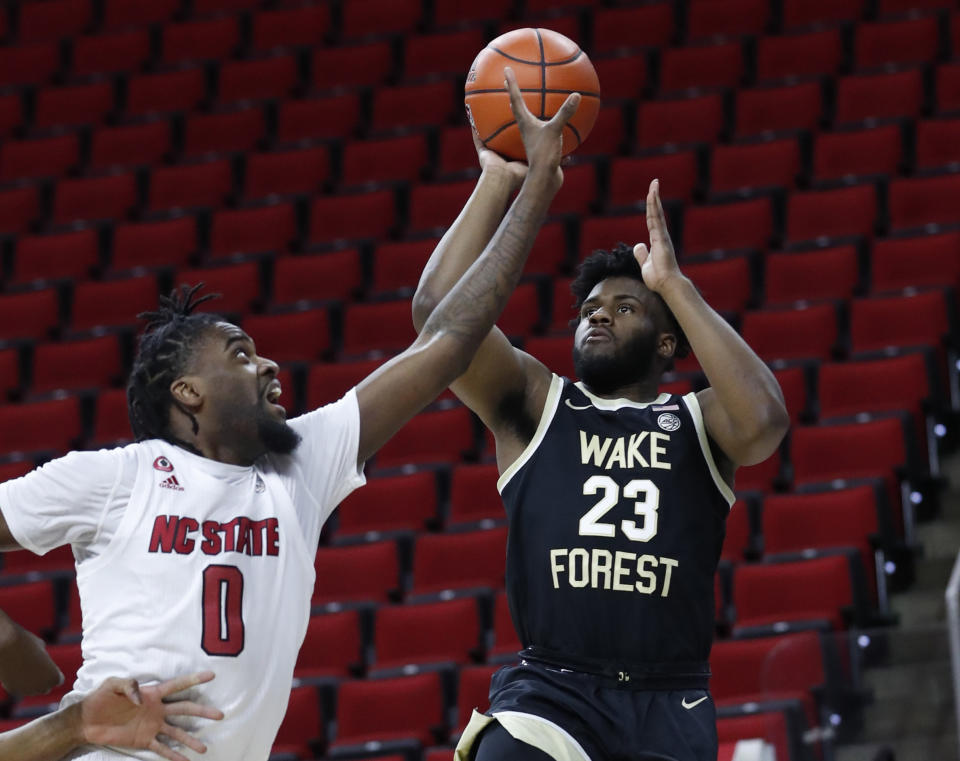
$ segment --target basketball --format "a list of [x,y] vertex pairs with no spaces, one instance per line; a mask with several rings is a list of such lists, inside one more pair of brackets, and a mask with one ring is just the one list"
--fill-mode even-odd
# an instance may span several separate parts
[[509,159],[521,160],[525,158],[524,146],[510,107],[509,95],[504,82],[504,67],[509,66],[514,70],[523,98],[531,113],[545,120],[553,116],[572,92],[580,92],[582,97],[578,110],[563,129],[562,151],[565,155],[576,149],[586,139],[596,120],[600,104],[600,86],[597,74],[589,58],[574,41],[552,30],[539,28],[523,28],[506,33],[494,39],[478,54],[470,68],[465,85],[465,105],[471,125],[484,145]]

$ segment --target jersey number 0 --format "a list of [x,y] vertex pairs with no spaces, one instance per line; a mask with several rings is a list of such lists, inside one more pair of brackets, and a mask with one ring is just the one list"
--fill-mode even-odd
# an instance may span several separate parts
[[201,647],[207,655],[236,657],[243,649],[245,634],[242,613],[243,589],[243,576],[239,568],[229,565],[213,565],[206,566],[203,572],[202,615],[203,629]]

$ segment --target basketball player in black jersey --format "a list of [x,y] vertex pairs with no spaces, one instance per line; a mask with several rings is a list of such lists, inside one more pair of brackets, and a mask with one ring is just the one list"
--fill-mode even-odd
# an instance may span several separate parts
[[[497,327],[490,332],[467,371],[451,387],[494,433],[501,495],[508,515],[507,590],[513,620],[524,646],[519,665],[503,668],[493,677],[488,715],[475,714],[458,745],[457,758],[481,761],[528,759],[659,759],[663,761],[715,761],[717,750],[715,711],[708,690],[708,659],[713,633],[713,583],[737,466],[757,463],[772,455],[789,425],[782,394],[771,372],[729,325],[708,306],[678,266],[654,180],[645,201],[650,243],[595,253],[584,262],[572,287],[579,313],[572,351],[579,382],[557,377],[539,361],[513,346]],[[486,246],[526,168],[522,163],[508,162],[478,145],[482,173],[472,196],[427,263],[414,300],[414,322],[419,330],[437,303]],[[711,386],[683,397],[657,393],[660,376],[690,344]]]

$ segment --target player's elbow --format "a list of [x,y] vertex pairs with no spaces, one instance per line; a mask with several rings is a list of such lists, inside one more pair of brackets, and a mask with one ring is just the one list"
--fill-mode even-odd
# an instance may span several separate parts
[[414,327],[419,334],[421,330],[441,299],[421,287],[417,289],[412,300],[412,315]]
[[755,419],[749,429],[745,433],[744,440],[740,455],[737,459],[739,465],[744,466],[757,464],[769,458],[779,447],[790,426],[790,417],[781,399],[771,399],[768,403],[757,406]]

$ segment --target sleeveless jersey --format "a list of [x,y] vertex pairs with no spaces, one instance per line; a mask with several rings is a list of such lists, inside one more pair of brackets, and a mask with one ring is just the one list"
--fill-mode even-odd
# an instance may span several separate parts
[[506,582],[511,614],[524,646],[570,659],[647,668],[706,662],[714,629],[714,577],[725,529],[725,518],[735,497],[716,469],[696,395],[661,395],[650,403],[602,399],[589,393],[582,385],[554,375],[537,432],[523,453],[503,474],[498,483],[509,521]]
[[[266,761],[287,706],[296,658],[307,628],[315,575],[313,563],[322,523],[343,496],[364,481],[356,468],[356,422],[342,422],[358,412],[352,394],[351,405],[333,418],[321,418],[307,430],[295,419],[290,422],[304,437],[301,456],[263,456],[250,467],[225,464],[192,453],[157,439],[126,446],[125,455],[135,455],[137,465],[129,499],[109,542],[100,554],[77,564],[77,580],[83,613],[83,665],[64,704],[74,702],[110,676],[132,676],[147,684],[206,669],[216,672],[215,680],[191,690],[191,698],[224,710],[223,721],[174,717],[173,722],[186,727],[209,747],[204,756],[179,747],[187,758],[208,761]],[[87,748],[70,757],[92,761],[157,757],[150,753]],[[0,490],[5,515],[31,509],[15,481]],[[352,440],[352,453],[330,453],[340,464],[311,460],[325,450],[324,436],[331,442]],[[44,478],[43,468],[24,478]],[[333,482],[320,486],[324,474]]]

